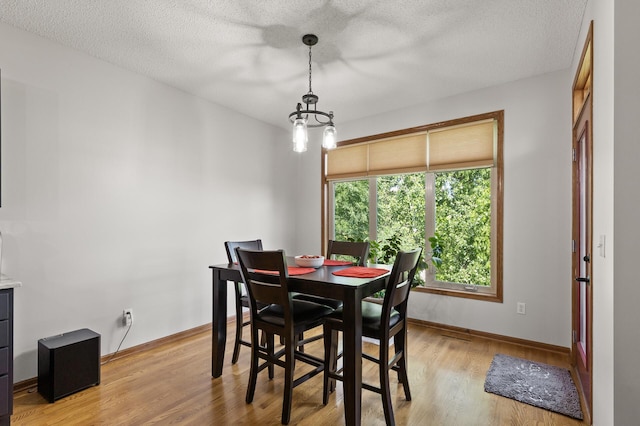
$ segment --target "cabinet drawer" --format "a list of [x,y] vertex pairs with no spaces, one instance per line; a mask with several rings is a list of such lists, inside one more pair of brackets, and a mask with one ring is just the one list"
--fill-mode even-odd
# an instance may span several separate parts
[[2,320],[4,321],[0,321],[0,348],[9,346],[10,340],[10,321],[8,320]]
[[5,291],[0,291],[0,320],[9,319],[10,315],[9,303],[10,301],[9,292]]
[[0,349],[0,375],[3,375],[8,374],[9,370],[9,349],[10,348],[7,347]]
[[10,404],[9,403],[9,398],[13,398],[12,393],[13,387],[10,388],[9,378],[6,374],[0,377],[0,416],[10,414],[9,411]]

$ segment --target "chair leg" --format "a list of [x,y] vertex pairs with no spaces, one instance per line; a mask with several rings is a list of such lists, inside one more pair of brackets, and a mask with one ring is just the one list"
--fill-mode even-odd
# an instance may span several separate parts
[[[267,337],[263,331],[262,338],[266,340],[266,345],[267,351],[272,359],[275,352],[274,335],[270,333]],[[273,362],[268,362],[268,375],[270,381],[274,378],[274,366]]]
[[334,373],[337,369],[337,351],[338,345],[337,338],[338,332],[329,325],[325,323],[324,328],[324,343],[325,357],[323,381],[323,406],[328,403],[329,394],[335,390],[335,379],[329,377],[328,373]]
[[[334,329],[331,337],[333,357],[332,371],[337,372],[338,370],[338,351],[339,347],[338,330]],[[336,388],[336,379],[332,378],[329,384],[329,389],[332,393]]]
[[406,400],[411,402],[411,394],[410,390],[408,374],[407,369],[407,363],[406,336],[402,333],[398,333],[394,339],[394,344],[396,353],[401,352],[402,354],[401,358],[397,361],[398,375],[398,379],[403,385]]
[[389,340],[387,339],[386,341],[381,339],[380,342],[379,365],[380,387],[382,399],[385,418],[387,426],[395,426],[395,422],[392,407],[390,389],[389,370],[388,366],[389,358]]
[[243,330],[243,322],[242,308],[239,302],[240,301],[236,301],[236,333],[235,338],[234,349],[232,359],[232,364],[237,363],[239,356],[240,349]]
[[246,403],[251,403],[254,397],[257,379],[259,358],[258,356],[259,346],[255,344],[258,338],[258,331],[252,328],[252,336],[251,357],[250,372],[249,378],[249,382],[246,395]]
[[285,337],[285,370],[284,389],[282,413],[281,423],[287,425],[290,420],[292,402],[293,392],[293,387],[295,363],[296,340],[294,336],[289,335]]

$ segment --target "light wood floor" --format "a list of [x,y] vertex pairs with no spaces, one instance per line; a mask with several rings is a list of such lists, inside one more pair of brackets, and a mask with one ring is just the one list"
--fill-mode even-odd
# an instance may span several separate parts
[[[141,425],[145,424],[214,425],[280,425],[283,370],[276,368],[275,380],[269,381],[265,370],[260,374],[253,404],[245,404],[250,349],[243,346],[238,364],[231,364],[234,325],[229,324],[223,376],[216,379],[211,378],[211,333],[205,332],[122,358],[116,359],[102,367],[100,385],[70,396],[50,404],[32,388],[15,394],[12,425]],[[488,425],[584,425],[580,421],[485,392],[483,388],[486,373],[495,353],[502,353],[568,368],[566,355],[411,324],[409,332],[409,361],[412,401],[405,401],[401,386],[392,375],[392,395],[397,425],[443,425],[447,426]],[[291,425],[344,425],[341,383],[327,406],[322,406],[322,374],[295,388]],[[384,419],[379,395],[363,390],[362,407],[362,425],[384,425]],[[363,375],[368,382],[377,383],[377,374],[374,366],[365,360]],[[307,346],[309,352],[322,354],[321,341]],[[376,350],[368,342],[364,347],[365,351]]]

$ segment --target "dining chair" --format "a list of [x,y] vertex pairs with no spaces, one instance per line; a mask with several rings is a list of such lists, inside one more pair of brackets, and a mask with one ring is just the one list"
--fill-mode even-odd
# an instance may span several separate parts
[[[324,367],[324,355],[320,358],[298,350],[297,344],[298,338],[302,333],[322,325],[325,319],[333,310],[327,306],[301,300],[294,300],[289,289],[289,278],[285,253],[283,250],[268,251],[248,250],[237,248],[236,251],[242,277],[247,287],[250,303],[251,325],[251,362],[248,386],[246,396],[246,402],[251,403],[254,397],[258,373],[262,370],[276,365],[284,369],[284,392],[281,422],[288,425],[290,418],[293,392],[294,388],[323,371]],[[294,372],[296,359],[314,367],[310,371],[294,379]],[[275,353],[274,335],[282,336],[284,344],[284,348]],[[266,334],[266,345],[262,346],[258,343],[259,330]],[[269,379],[273,377],[273,371],[269,371]],[[264,304],[263,308],[258,308],[259,303]],[[261,365],[259,360],[265,360]]]
[[339,255],[351,257],[357,266],[366,266],[368,259],[370,247],[369,242],[354,242],[346,241],[328,240],[327,256],[327,260]]
[[[390,391],[389,368],[398,373],[398,379],[402,383],[406,400],[410,402],[411,396],[407,371],[407,304],[412,282],[423,250],[419,248],[411,251],[400,251],[397,255],[387,283],[383,304],[365,301],[362,302],[362,335],[379,341],[379,353],[377,358],[363,352],[362,357],[379,365],[379,387],[362,382],[362,388],[381,394],[386,425],[395,425]],[[324,325],[325,353],[325,363],[323,393],[323,404],[327,404],[330,392],[334,390],[334,380],[344,380],[337,367],[338,331],[343,331],[342,310],[338,309],[328,316]],[[394,337],[394,354],[390,356],[389,340]]]
[[[243,332],[243,328],[250,325],[250,320],[244,321],[243,308],[249,308],[249,298],[242,282],[234,282],[236,322],[236,331],[233,355],[232,358],[232,365],[238,361],[241,345],[251,347],[251,343],[242,339]],[[225,241],[225,247],[229,264],[238,263],[235,249],[238,248],[257,250],[263,250],[261,238],[256,240],[238,241]]]
[[[348,256],[358,266],[366,266],[370,247],[369,242],[356,242],[329,240],[327,250],[326,258],[329,259],[336,256]],[[295,296],[296,299],[311,301],[311,302],[324,304],[334,309],[338,309],[342,307],[342,301],[312,295],[300,294]]]

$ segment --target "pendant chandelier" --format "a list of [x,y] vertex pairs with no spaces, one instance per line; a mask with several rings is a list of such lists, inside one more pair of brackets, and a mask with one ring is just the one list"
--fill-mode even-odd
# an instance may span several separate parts
[[303,43],[309,47],[309,91],[301,98],[306,107],[303,109],[302,104],[298,103],[295,111],[288,115],[293,127],[293,150],[296,152],[303,152],[307,150],[308,135],[307,128],[324,127],[322,146],[327,149],[335,148],[337,132],[333,122],[333,111],[326,113],[315,108],[319,98],[312,91],[312,54],[311,49],[318,41],[318,37],[313,34],[307,34],[302,37]]

